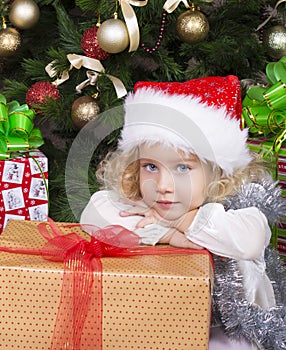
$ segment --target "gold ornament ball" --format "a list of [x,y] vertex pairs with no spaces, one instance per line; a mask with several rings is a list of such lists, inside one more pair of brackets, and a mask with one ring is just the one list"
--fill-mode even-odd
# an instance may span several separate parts
[[31,28],[38,22],[40,15],[40,11],[38,5],[32,0],[14,0],[14,1],[10,7],[9,12],[9,19],[12,24],[19,29],[27,29]]
[[110,19],[103,22],[99,27],[97,33],[97,37],[98,43],[102,50],[112,54],[119,53],[123,51],[128,47],[129,43],[129,35],[125,23],[119,19]]
[[14,28],[5,28],[0,30],[0,56],[4,57],[12,55],[20,46],[21,42],[21,37],[18,31]]
[[269,55],[270,56],[275,59],[279,59],[286,55],[286,29],[284,26],[280,25],[276,25],[266,30],[264,34],[263,40],[263,44],[266,51]]
[[197,10],[188,10],[180,15],[177,20],[176,25],[176,31],[179,37],[182,41],[187,43],[192,44],[202,41],[207,37],[209,30],[209,24],[207,19],[205,15],[201,12]]
[[82,96],[74,101],[72,105],[71,111],[71,115],[74,125],[79,129],[80,129],[89,122],[95,120],[98,116],[100,112],[99,106],[98,105],[94,98],[90,96]]

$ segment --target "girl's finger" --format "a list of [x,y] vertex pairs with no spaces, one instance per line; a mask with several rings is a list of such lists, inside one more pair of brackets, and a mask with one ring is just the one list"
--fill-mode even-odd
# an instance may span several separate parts
[[147,210],[146,208],[138,207],[131,207],[133,208],[123,210],[119,212],[119,215],[124,217],[129,216],[136,215],[145,216],[147,212]]
[[154,217],[148,216],[150,217],[145,217],[138,221],[137,225],[136,223],[136,228],[143,228],[148,225],[151,224],[155,223],[155,221]]

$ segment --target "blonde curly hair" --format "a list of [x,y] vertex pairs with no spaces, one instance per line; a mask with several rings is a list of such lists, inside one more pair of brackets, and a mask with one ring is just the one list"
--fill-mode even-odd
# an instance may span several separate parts
[[[139,180],[140,169],[139,166],[139,147],[137,147],[127,153],[116,151],[111,153],[101,162],[96,174],[98,180],[104,189],[113,190],[123,197],[134,201],[142,199],[140,191]],[[212,170],[211,180],[207,187],[205,202],[222,202],[225,197],[236,194],[241,185],[261,180],[267,176],[269,177],[271,172],[266,165],[262,158],[253,153],[253,159],[246,168],[235,170],[231,176],[225,176],[220,168],[214,164],[207,161],[206,164],[210,166]]]

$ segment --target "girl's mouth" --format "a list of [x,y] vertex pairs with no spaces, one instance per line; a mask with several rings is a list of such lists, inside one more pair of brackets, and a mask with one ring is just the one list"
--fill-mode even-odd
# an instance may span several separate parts
[[170,209],[175,203],[170,201],[166,201],[162,200],[163,201],[159,200],[161,201],[156,201],[157,204],[160,208],[165,209]]

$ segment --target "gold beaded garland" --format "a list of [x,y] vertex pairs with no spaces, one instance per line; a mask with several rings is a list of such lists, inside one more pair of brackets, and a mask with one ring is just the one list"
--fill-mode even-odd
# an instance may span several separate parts
[[176,30],[178,35],[181,40],[187,43],[192,44],[202,41],[207,37],[209,30],[209,25],[208,21],[206,17],[199,9],[193,6],[191,9],[181,14],[178,18],[176,24]]
[[6,57],[12,55],[20,46],[21,42],[21,38],[19,33],[15,28],[3,27],[0,31],[0,56]]
[[90,96],[82,96],[75,100],[72,105],[71,112],[71,117],[74,124],[78,129],[80,129],[89,122],[96,119],[97,118],[99,113],[100,113],[100,109],[95,99]]
[[32,0],[14,0],[10,7],[9,12],[9,19],[12,24],[19,29],[28,29],[32,27],[38,22],[40,15],[40,11],[38,5]]

